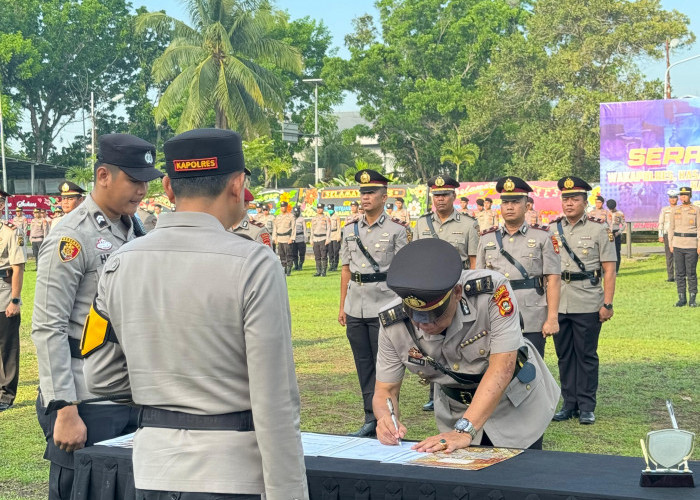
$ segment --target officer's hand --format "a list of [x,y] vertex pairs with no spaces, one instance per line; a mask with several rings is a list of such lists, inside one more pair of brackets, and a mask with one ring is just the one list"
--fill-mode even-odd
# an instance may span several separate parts
[[16,304],[10,303],[6,309],[6,317],[12,317],[19,314],[20,312],[20,308],[19,304]]
[[377,439],[384,445],[398,445],[398,438],[403,439],[407,431],[406,427],[397,420],[398,426],[399,427],[398,436],[390,414],[386,414],[378,420],[376,429]]
[[659,242],[663,242],[663,240],[664,242],[663,237],[659,237],[658,240]]
[[346,315],[344,311],[344,310],[341,309],[339,313],[338,320],[339,324],[344,327],[346,326]]
[[459,433],[455,431],[452,431],[429,437],[412,447],[412,449],[421,452],[426,452],[430,453],[441,452],[450,453],[455,450],[469,447],[472,440],[470,433]]
[[547,319],[543,325],[542,329],[543,337],[548,337],[558,333],[559,331],[559,326],[558,319]]
[[600,322],[604,322],[612,318],[614,311],[608,309],[604,307],[601,307],[599,311],[599,316]]
[[78,413],[77,407],[73,406],[69,406],[62,409],[58,410],[53,432],[53,437],[55,445],[65,452],[72,452],[83,448],[87,439],[87,428]]

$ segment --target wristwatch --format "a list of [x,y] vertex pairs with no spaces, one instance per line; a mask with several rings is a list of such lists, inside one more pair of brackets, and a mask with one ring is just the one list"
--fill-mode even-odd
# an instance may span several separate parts
[[613,304],[611,303],[604,303],[603,306],[605,308],[608,310],[612,310],[613,308]]
[[477,430],[469,420],[465,418],[461,418],[455,423],[454,430],[459,433],[469,433],[473,440],[477,434]]
[[11,303],[16,305],[20,304],[21,300],[20,298],[12,298],[11,301]]

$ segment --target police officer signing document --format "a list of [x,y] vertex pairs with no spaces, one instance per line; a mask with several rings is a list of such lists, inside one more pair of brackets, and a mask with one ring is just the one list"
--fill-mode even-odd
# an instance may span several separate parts
[[[52,400],[80,400],[92,397],[83,375],[83,361],[79,346],[84,323],[95,295],[101,273],[109,255],[135,236],[131,218],[147,191],[147,182],[163,175],[154,166],[155,146],[129,134],[110,134],[99,137],[99,150],[95,171],[95,188],[78,208],[64,216],[61,222],[49,234],[40,249],[33,317],[32,338],[37,350],[40,390],[37,406],[38,419],[47,440],[45,458],[51,461],[49,483],[49,499],[70,498],[73,473],[73,450],[134,430],[129,428],[130,407],[111,404],[69,406],[45,416],[45,406]],[[143,300],[136,285],[129,292]],[[140,281],[145,277],[141,274],[134,278]]]
[[202,129],[182,133],[164,144],[167,175],[162,184],[167,197],[178,206],[176,212],[162,214],[154,231],[115,252],[106,265],[83,340],[87,385],[92,392],[105,395],[131,392],[134,402],[143,406],[133,452],[136,499],[259,499],[263,492],[268,500],[308,499],[306,475],[299,427],[300,403],[292,353],[290,312],[284,273],[271,249],[225,230],[239,223],[246,212],[244,162],[241,138],[237,133],[218,129]]
[[507,279],[492,270],[463,270],[459,253],[447,242],[437,239],[426,239],[410,243],[396,255],[388,271],[387,285],[400,296],[379,312],[381,325],[373,406],[377,422],[377,437],[383,444],[396,444],[407,430],[400,422],[396,431],[386,401],[389,397],[398,409],[399,392],[406,368],[427,382],[436,382],[435,416],[439,433],[413,446],[420,452],[450,451],[476,444],[521,448],[541,448],[541,438],[555,410],[560,389],[532,344],[521,335],[518,307]]

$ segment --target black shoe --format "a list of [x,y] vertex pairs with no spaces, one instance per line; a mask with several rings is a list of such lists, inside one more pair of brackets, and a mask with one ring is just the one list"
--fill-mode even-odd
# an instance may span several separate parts
[[670,278],[665,281],[667,282],[675,282],[675,279],[674,278]]
[[0,412],[7,410],[11,408],[12,408],[13,404],[11,403],[0,402]]
[[679,299],[675,305],[673,306],[676,307],[681,307],[686,306],[687,302],[686,294],[684,293],[679,293]]
[[579,411],[574,409],[566,409],[562,408],[559,412],[555,413],[553,417],[552,416],[552,421],[564,421],[575,418],[579,416]]
[[596,419],[595,418],[594,412],[590,411],[581,411],[580,414],[579,419],[579,423],[583,425],[589,425],[594,424]]
[[434,411],[434,402],[432,399],[422,406],[422,410],[425,411]]
[[348,436],[359,437],[376,437],[376,421],[372,421],[367,423],[366,423],[357,431],[353,433],[348,434]]

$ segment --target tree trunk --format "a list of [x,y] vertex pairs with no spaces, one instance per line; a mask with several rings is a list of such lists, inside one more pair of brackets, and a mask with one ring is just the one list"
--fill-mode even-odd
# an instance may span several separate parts
[[216,128],[223,129],[229,129],[227,119],[223,111],[217,104],[215,114],[216,112],[215,126]]

